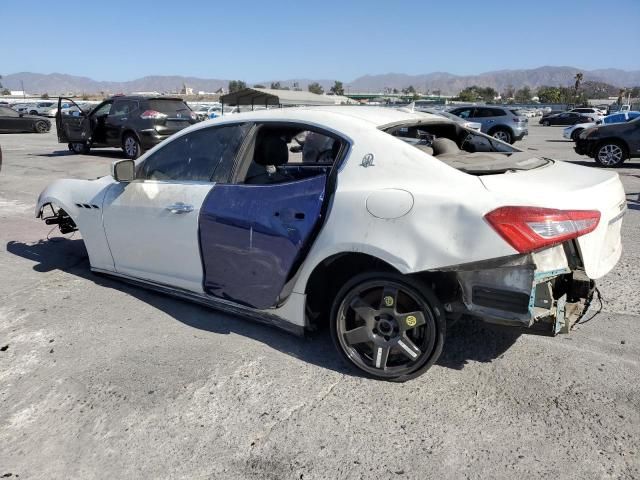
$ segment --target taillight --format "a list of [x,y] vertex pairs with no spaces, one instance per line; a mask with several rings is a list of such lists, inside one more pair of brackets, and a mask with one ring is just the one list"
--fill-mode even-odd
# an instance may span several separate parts
[[506,206],[492,211],[485,215],[486,221],[515,249],[521,253],[527,253],[557,244],[567,240],[575,238],[595,230],[600,220],[601,215],[599,211],[591,210],[562,210],[534,207]]
[[145,119],[162,119],[167,118],[167,115],[157,111],[153,110],[145,110],[140,116],[140,118]]

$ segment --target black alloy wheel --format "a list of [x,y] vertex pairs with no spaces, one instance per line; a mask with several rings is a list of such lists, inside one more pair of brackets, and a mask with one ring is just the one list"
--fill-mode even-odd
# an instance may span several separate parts
[[42,121],[39,121],[35,123],[35,131],[38,133],[46,133],[49,129],[49,128],[46,122]]
[[374,378],[395,381],[405,381],[421,375],[436,361],[442,350],[445,332],[445,320],[443,308],[431,289],[422,283],[399,274],[391,273],[360,274],[345,285],[337,295],[332,309],[331,322],[332,337],[337,348],[350,363]]

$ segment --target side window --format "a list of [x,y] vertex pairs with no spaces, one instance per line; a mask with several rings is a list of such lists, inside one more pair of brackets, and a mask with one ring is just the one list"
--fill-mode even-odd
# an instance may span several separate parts
[[109,102],[108,102],[99,107],[94,113],[93,115],[98,116],[100,116],[107,115],[111,109],[113,103]]
[[265,125],[260,126],[254,141],[248,149],[238,175],[241,183],[250,184],[271,184],[295,181],[318,175],[326,175],[338,158],[343,142],[330,134],[301,125]]
[[151,180],[180,181],[226,181],[232,169],[235,157],[249,128],[248,124],[231,125],[201,129],[179,137],[169,142],[154,154],[148,158],[138,167],[137,178]]
[[468,108],[469,109],[465,109],[457,110],[455,114],[456,115],[461,118],[466,119],[471,117],[472,109]]
[[113,103],[112,109],[111,107],[109,114],[111,116],[116,116],[120,117],[127,116],[129,113],[132,101],[124,100],[118,100]]

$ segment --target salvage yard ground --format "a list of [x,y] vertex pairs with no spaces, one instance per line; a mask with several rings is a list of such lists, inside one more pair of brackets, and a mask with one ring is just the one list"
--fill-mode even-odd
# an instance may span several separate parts
[[[119,150],[96,151],[87,156],[70,154],[56,142],[55,127],[49,134],[0,135],[4,158],[0,178],[0,477],[9,473],[22,479],[91,478],[359,479],[364,478],[535,478],[640,478],[640,162],[633,162],[618,170],[626,189],[629,209],[623,223],[623,256],[616,269],[598,283],[604,300],[601,313],[569,334],[553,338],[519,333],[462,320],[450,329],[442,358],[428,373],[403,385],[364,379],[338,359],[326,331],[306,339],[92,274],[80,237],[63,238],[32,216],[37,194],[56,178],[90,178],[108,174],[110,162],[123,156]],[[562,140],[562,128],[531,126],[529,136],[516,146],[535,149],[537,154],[594,166],[594,161],[574,154],[571,142]],[[595,300],[586,319],[597,313],[600,305]]]

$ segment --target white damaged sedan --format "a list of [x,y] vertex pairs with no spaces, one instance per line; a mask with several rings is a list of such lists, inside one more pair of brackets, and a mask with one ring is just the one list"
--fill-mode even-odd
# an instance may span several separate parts
[[85,242],[92,270],[175,296],[300,332],[329,324],[336,347],[349,363],[376,378],[403,381],[422,374],[435,362],[443,349],[447,320],[465,314],[483,321],[553,333],[568,332],[589,303],[596,280],[614,267],[621,255],[621,222],[626,209],[625,193],[617,174],[535,156],[439,116],[381,108],[340,106],[263,110],[209,120],[183,130],[136,160],[115,161],[110,175],[94,180],[58,180],[40,194],[35,213],[48,224],[57,224],[63,233],[79,230]]

